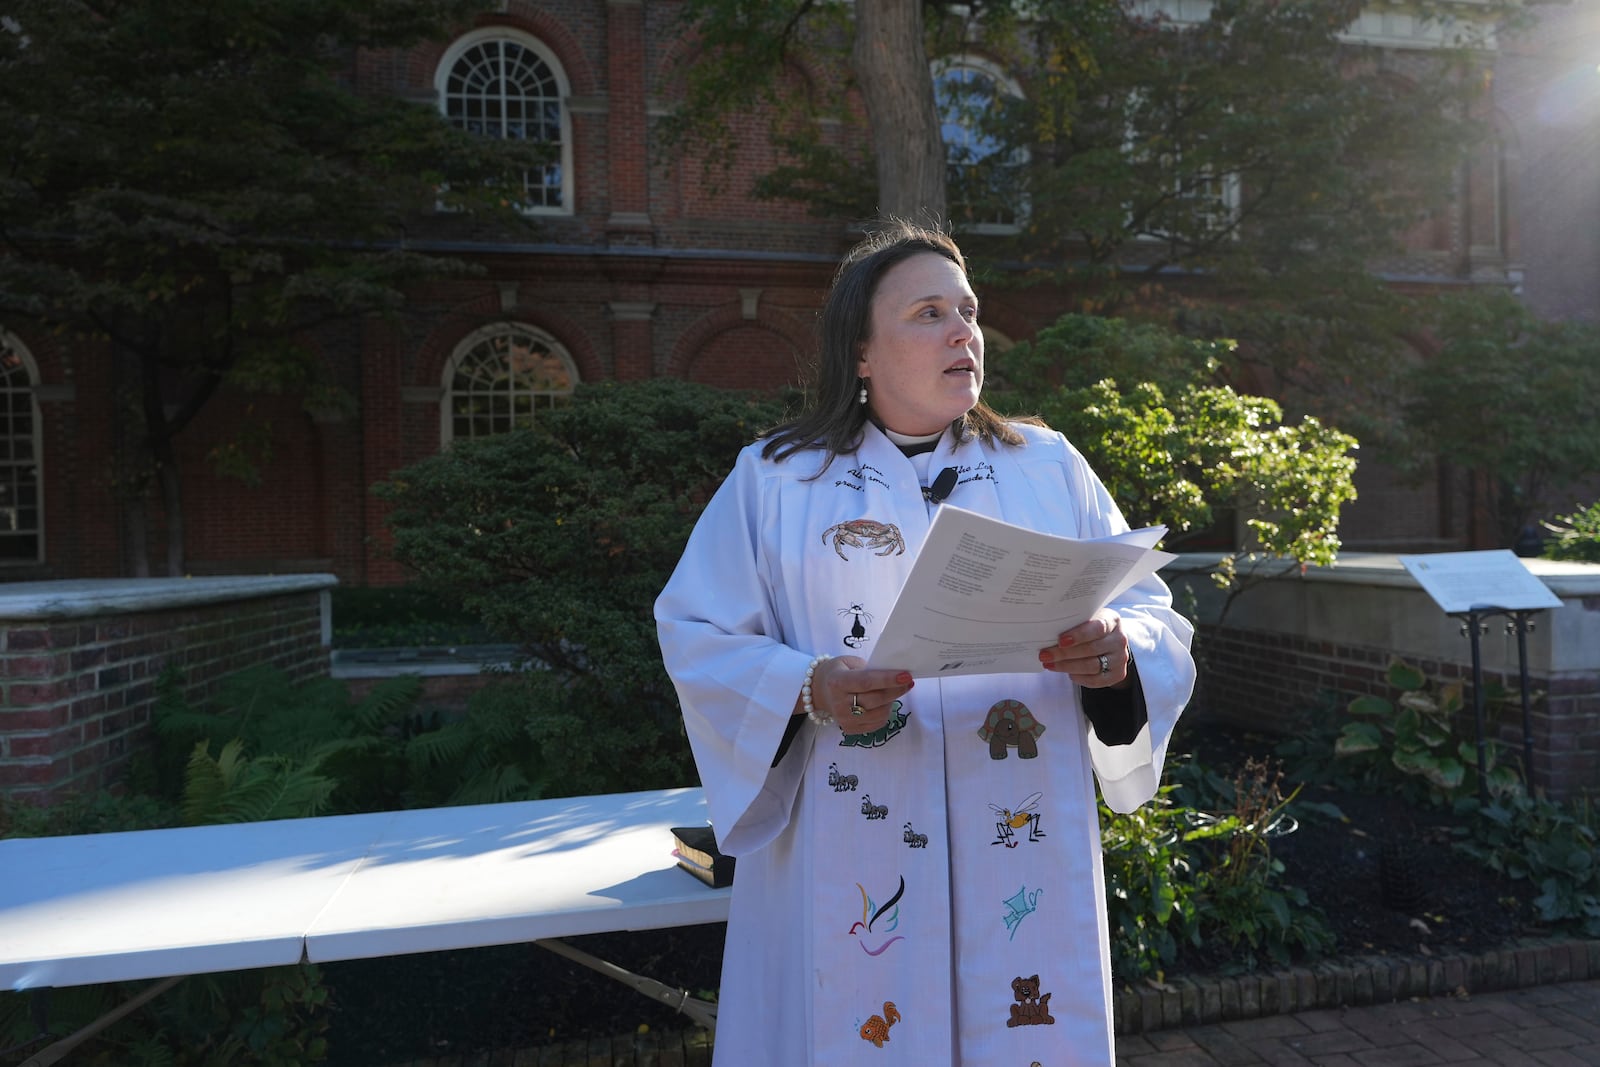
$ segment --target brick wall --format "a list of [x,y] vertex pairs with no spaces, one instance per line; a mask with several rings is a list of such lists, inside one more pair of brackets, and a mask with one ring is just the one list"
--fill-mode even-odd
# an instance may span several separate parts
[[[0,792],[43,803],[65,794],[117,786],[131,757],[146,739],[159,678],[169,667],[181,673],[184,693],[195,700],[209,693],[221,677],[252,665],[272,664],[299,679],[326,672],[329,658],[324,642],[324,590],[335,582],[326,575],[290,578],[164,580],[20,584],[7,586],[0,600]],[[111,590],[124,594],[118,604],[105,599]]]
[[[1459,737],[1475,740],[1471,645],[1458,618],[1442,613],[1419,587],[1407,587],[1396,557],[1354,554],[1335,568],[1313,568],[1304,579],[1283,578],[1243,594],[1218,622],[1214,595],[1182,569],[1167,576],[1174,585],[1194,590],[1201,601],[1195,647],[1201,681],[1189,714],[1251,730],[1287,734],[1333,699],[1338,710],[1356,695],[1398,696],[1384,677],[1392,657],[1402,658],[1437,683],[1463,682],[1466,705],[1457,724]],[[1564,600],[1563,607],[1534,614],[1534,630],[1526,639],[1534,784],[1555,798],[1600,792],[1600,595],[1600,568],[1527,561],[1530,567],[1556,571],[1544,580]],[[1480,662],[1486,690],[1497,684],[1516,696],[1521,690],[1516,637],[1507,631],[1505,616],[1492,616],[1480,641]],[[1524,745],[1521,706],[1486,706],[1486,738],[1503,743],[1505,757],[1519,764]],[[1371,585],[1353,578],[1364,571]]]

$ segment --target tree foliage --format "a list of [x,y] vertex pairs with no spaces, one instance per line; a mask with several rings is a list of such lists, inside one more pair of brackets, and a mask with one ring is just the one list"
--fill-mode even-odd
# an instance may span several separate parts
[[1437,300],[1431,325],[1440,347],[1430,357],[1410,369],[1403,394],[1408,397],[1407,420],[1417,435],[1419,462],[1441,457],[1480,475],[1502,546],[1509,546],[1535,518],[1571,501],[1553,498],[1600,470],[1600,339],[1600,325],[1590,322],[1541,322],[1511,294],[1501,291],[1479,291]]
[[[949,215],[988,285],[1066,282],[1088,310],[1123,315],[1135,304],[1158,304],[1185,333],[1239,342],[1221,358],[1251,368],[1274,396],[1358,432],[1373,445],[1403,449],[1398,381],[1415,307],[1372,273],[1420,220],[1447,209],[1468,155],[1490,132],[1477,118],[1489,79],[1484,37],[1526,20],[1532,2],[1500,0],[1471,6],[1423,1],[1407,9],[1423,25],[1438,26],[1445,48],[1399,54],[1356,42],[1345,33],[1367,6],[1359,0],[1212,3],[1205,18],[1186,23],[1125,0],[927,3],[927,54],[934,60],[980,55],[1016,79],[1022,94],[954,93],[943,104],[981,149],[948,166]],[[762,195],[806,202],[818,213],[852,221],[893,200],[849,96],[854,81],[827,77],[846,70],[856,28],[840,6],[799,0],[770,5],[744,0],[694,0],[684,7],[708,45],[685,74],[688,94],[667,132],[715,131],[727,147],[729,111],[743,112],[752,93],[767,93],[781,162],[755,186]],[[777,78],[789,61],[819,72],[807,94],[779,95]],[[987,236],[975,225],[999,217],[1016,219],[1016,232]]]
[[[1157,325],[1072,314],[1040,332],[1036,340],[1010,348],[997,360],[1003,380],[991,389],[991,402],[1013,411],[1034,410],[1076,444],[1100,476],[1132,523],[1168,525],[1167,549],[1224,547],[1218,577],[1238,592],[1241,563],[1254,564],[1261,557],[1290,559],[1302,565],[1331,565],[1340,545],[1337,533],[1341,505],[1354,498],[1355,439],[1308,416],[1288,423],[1275,400],[1237,393],[1220,375],[1223,343],[1193,340]],[[1249,532],[1240,545],[1230,528],[1236,515]]]
[[[475,0],[221,0],[217,3],[24,0],[9,7],[0,32],[0,152],[0,317],[14,332],[43,331],[67,347],[108,345],[114,356],[118,459],[108,477],[133,520],[125,534],[125,552],[136,571],[145,566],[143,508],[159,489],[169,535],[167,568],[182,571],[182,500],[172,442],[226,381],[252,389],[300,391],[315,408],[336,404],[335,391],[306,342],[308,332],[330,320],[400,308],[404,283],[466,270],[465,264],[405,250],[406,229],[441,203],[513,225],[528,152],[458,132],[432,109],[388,95],[362,96],[342,77],[359,50],[443,37],[486,5]],[[222,454],[237,461],[251,451],[245,446]]]
[[[681,761],[684,746],[676,701],[660,660],[653,616],[653,602],[675,566],[702,507],[733,464],[737,451],[783,415],[781,402],[668,379],[580,386],[570,407],[542,414],[535,428],[466,442],[396,473],[375,490],[393,506],[389,518],[396,555],[420,580],[479,614],[491,633],[524,646],[536,664],[512,729],[544,744],[533,746],[519,773],[536,786],[560,776],[552,761],[599,761],[615,773],[640,775],[668,744]],[[428,743],[427,757],[445,763],[470,756],[458,744],[469,731],[490,728],[485,721]]]

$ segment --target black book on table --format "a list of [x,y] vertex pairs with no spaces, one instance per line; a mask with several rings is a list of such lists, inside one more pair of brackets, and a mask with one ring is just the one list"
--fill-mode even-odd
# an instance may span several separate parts
[[731,885],[734,875],[735,857],[723,855],[717,848],[712,828],[708,826],[672,827],[678,861],[678,866],[713,888],[721,888]]

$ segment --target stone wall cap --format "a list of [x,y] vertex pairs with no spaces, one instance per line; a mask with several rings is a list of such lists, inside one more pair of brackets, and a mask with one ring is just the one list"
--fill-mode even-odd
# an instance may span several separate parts
[[[1254,564],[1242,561],[1237,568],[1241,576],[1252,573],[1252,566],[1258,567],[1260,573],[1278,577],[1302,577],[1307,581],[1396,587],[1420,590],[1420,586],[1405,568],[1398,553],[1341,553],[1332,566],[1309,566],[1301,576],[1299,565],[1291,561],[1267,556]],[[1600,564],[1525,558],[1521,560],[1556,596],[1571,599],[1600,595]],[[1221,557],[1214,553],[1181,553],[1163,569],[1169,572],[1203,572],[1215,568]]]
[[327,589],[339,584],[333,574],[297,574],[289,575],[247,575],[185,578],[87,579],[0,584],[0,620],[42,620],[128,613],[243,600]]

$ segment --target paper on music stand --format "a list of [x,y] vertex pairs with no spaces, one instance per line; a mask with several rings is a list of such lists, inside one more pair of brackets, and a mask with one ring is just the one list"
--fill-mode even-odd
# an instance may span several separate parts
[[1083,622],[1125,590],[1176,557],[1153,548],[1168,531],[1159,525],[1101,539],[1079,540],[1040,533],[945,504],[939,509],[916,561],[876,641],[868,667],[906,670],[917,678],[1039,671],[1038,650],[1056,642],[1059,634]]
[[1446,613],[1458,613],[1481,609],[1509,611],[1561,607],[1561,600],[1510,550],[1481,551],[1399,556],[1400,561],[1424,589]]

